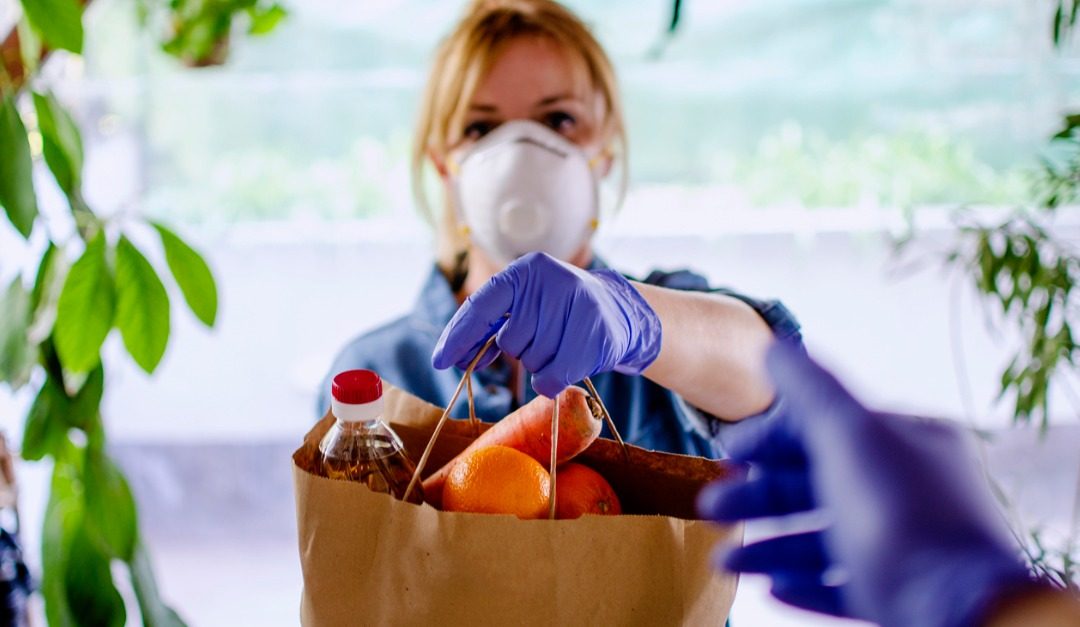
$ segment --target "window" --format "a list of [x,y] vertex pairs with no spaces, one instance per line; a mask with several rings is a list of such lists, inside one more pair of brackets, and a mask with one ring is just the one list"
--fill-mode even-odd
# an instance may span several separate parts
[[[570,3],[593,26],[617,63],[629,118],[632,162],[630,207],[659,202],[690,212],[777,207],[904,207],[930,204],[1023,202],[1025,174],[1051,133],[1067,98],[1080,92],[1078,56],[1053,52],[1049,45],[1050,5],[1008,0],[769,0],[684,3],[684,19],[675,37],[656,55],[671,8],[667,0],[612,3],[596,0]],[[239,39],[226,67],[195,71],[178,69],[173,61],[152,53],[152,42],[139,34],[128,3],[101,1],[94,5],[84,74],[91,88],[81,116],[97,131],[88,141],[99,148],[99,162],[123,158],[139,175],[135,183],[100,185],[96,197],[106,204],[137,203],[151,213],[202,223],[273,220],[316,221],[412,215],[407,159],[416,103],[433,47],[461,10],[457,3],[415,0],[371,3],[319,0],[292,3],[290,16],[278,31],[263,39]]]

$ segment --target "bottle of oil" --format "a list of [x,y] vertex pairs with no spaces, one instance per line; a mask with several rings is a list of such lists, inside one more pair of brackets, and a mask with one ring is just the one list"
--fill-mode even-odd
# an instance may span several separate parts
[[[387,493],[401,500],[416,468],[407,456],[400,438],[382,419],[383,407],[381,378],[375,372],[368,370],[349,370],[335,375],[332,384],[331,412],[337,420],[320,442],[317,468],[328,478],[356,481],[364,484],[374,491]],[[422,488],[417,484],[408,500],[415,503],[423,502]]]

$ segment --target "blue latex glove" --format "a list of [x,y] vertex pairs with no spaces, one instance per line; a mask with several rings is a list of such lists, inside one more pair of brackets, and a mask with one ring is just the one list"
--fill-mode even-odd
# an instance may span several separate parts
[[[943,422],[869,411],[853,398],[834,377],[792,346],[775,345],[768,354],[768,368],[787,411],[776,421],[731,444],[732,458],[753,464],[758,472],[747,479],[710,485],[698,497],[702,515],[724,523],[822,509],[828,521],[822,530],[766,540],[717,555],[721,566],[737,572],[765,573],[771,577],[774,596],[795,606],[826,613],[869,620],[888,626],[955,627],[976,625],[990,604],[1006,592],[1032,585],[959,432]],[[843,580],[837,585],[828,579],[838,574]]]
[[[626,374],[638,375],[660,354],[661,325],[658,317],[645,300],[627,280],[613,270],[586,271],[542,253],[531,253],[517,259],[468,298],[445,328],[433,354],[432,363],[435,368],[444,369],[454,365],[465,368],[488,338],[495,334],[497,348],[517,359],[532,373],[532,385],[539,394],[553,398],[566,387],[598,373],[613,370]],[[477,364],[481,369],[495,359],[500,351],[492,349]]]

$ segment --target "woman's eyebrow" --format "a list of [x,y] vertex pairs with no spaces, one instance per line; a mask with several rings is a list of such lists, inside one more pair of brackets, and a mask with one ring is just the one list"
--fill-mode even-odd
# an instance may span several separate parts
[[[569,93],[561,93],[541,98],[532,108],[540,108],[554,104],[564,100],[577,101],[581,100],[574,95]],[[493,114],[498,113],[498,108],[496,105],[483,103],[470,103],[469,108],[470,112],[486,113]]]
[[538,101],[534,106],[534,108],[538,108],[546,106],[565,100],[579,100],[575,95],[568,93],[562,93],[545,97]]

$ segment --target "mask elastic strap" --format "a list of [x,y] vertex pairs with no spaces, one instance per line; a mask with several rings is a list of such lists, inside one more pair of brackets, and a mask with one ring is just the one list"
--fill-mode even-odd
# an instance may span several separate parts
[[613,152],[609,147],[605,147],[596,155],[588,160],[587,163],[590,169],[594,169],[605,159],[613,157]]
[[[450,202],[451,206],[449,209],[454,212],[458,223],[458,227],[459,234],[467,239],[470,238],[471,229],[467,225],[461,208],[457,206],[458,204],[453,198]],[[448,156],[446,160],[446,167],[448,175],[455,180],[461,172],[461,165],[454,159]],[[452,180],[451,185],[456,187],[457,182]],[[452,194],[455,198],[458,194]]]
[[[593,157],[587,160],[587,164],[591,172],[595,175],[595,171],[598,165],[605,159],[612,158],[614,154],[609,145],[604,147],[600,152]],[[597,231],[599,227],[601,210],[598,196],[597,200],[596,215],[590,220],[590,228],[593,232]],[[598,190],[600,181],[596,179]]]

